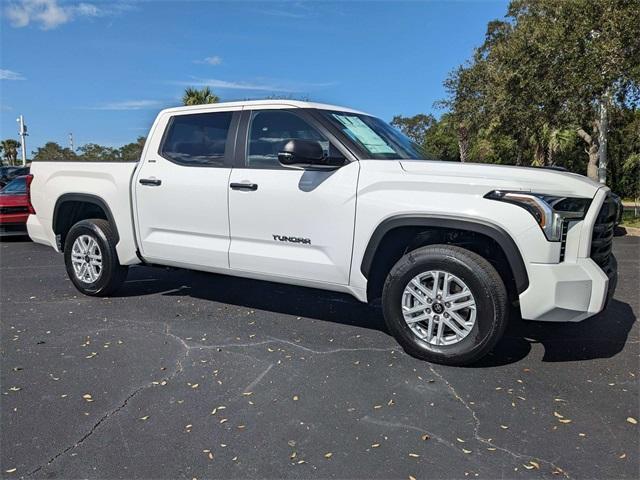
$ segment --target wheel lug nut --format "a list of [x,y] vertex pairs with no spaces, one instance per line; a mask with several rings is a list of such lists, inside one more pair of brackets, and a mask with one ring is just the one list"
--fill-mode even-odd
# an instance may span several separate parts
[[439,300],[442,298],[441,295],[437,295],[436,298]]
[[435,321],[438,321],[439,320],[439,316],[437,315],[435,315],[434,318]]
[[446,302],[445,305],[447,308],[451,306],[450,302]]
[[431,313],[431,309],[429,308],[427,308],[426,311],[427,314],[430,314]]
[[449,316],[449,314],[445,312],[444,315],[445,318],[448,318]]
[[427,301],[427,303],[430,303],[428,304],[432,303],[432,299],[428,298]]

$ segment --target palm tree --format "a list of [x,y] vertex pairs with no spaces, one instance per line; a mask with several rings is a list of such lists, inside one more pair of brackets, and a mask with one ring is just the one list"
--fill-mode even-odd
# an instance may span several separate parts
[[19,142],[13,139],[7,139],[0,142],[0,144],[4,153],[4,160],[10,165],[15,165],[17,160],[17,153],[20,146]]
[[191,87],[186,88],[182,98],[183,104],[187,106],[194,105],[217,103],[219,102],[219,97],[212,92],[209,87],[204,87],[201,89]]
[[548,135],[547,144],[547,165],[554,165],[556,153],[561,153],[567,151],[575,141],[575,129],[551,129]]
[[551,127],[548,123],[544,123],[541,129],[531,135],[530,140],[534,150],[534,158],[532,162],[532,166],[537,166],[554,165],[556,154],[566,151],[572,144],[575,138],[574,130]]

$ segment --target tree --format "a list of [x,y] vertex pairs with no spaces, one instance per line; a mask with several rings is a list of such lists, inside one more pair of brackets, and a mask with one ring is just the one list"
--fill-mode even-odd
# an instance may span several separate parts
[[395,115],[390,123],[408,137],[419,145],[424,146],[425,141],[428,130],[436,123],[435,117],[431,115],[422,114],[418,114],[411,117],[404,117],[400,115]]
[[140,136],[142,137],[138,137],[137,141],[132,143],[127,144],[121,147],[118,152],[119,159],[123,161],[138,161],[141,157],[145,142],[147,138]]
[[596,179],[598,160],[606,165],[606,149],[610,132],[608,126],[612,110],[630,108],[640,97],[640,20],[640,8],[637,0],[512,0],[507,10],[506,21],[489,22],[484,42],[477,50],[469,63],[453,72],[445,83],[449,96],[443,103],[455,116],[463,153],[467,132],[477,135],[478,120],[489,137],[495,133],[515,138],[517,146],[517,163],[525,163],[523,156],[527,151],[534,164],[544,165],[556,154],[561,144],[557,133],[572,129],[584,143],[588,155],[587,174]]
[[4,159],[9,165],[13,165],[17,164],[17,160],[18,150],[20,147],[20,143],[13,139],[7,139],[0,142],[2,149]]
[[75,160],[78,156],[70,149],[61,147],[57,142],[47,142],[45,145],[32,152],[33,156],[33,161],[40,161],[49,160],[64,161]]
[[458,151],[457,135],[453,127],[450,114],[444,114],[440,120],[429,114],[418,114],[411,117],[405,117],[398,115],[393,117],[391,124],[419,145],[428,157],[444,160],[459,160]]
[[[597,166],[600,159],[606,164],[606,146],[609,132],[607,126],[612,106],[621,106],[638,99],[640,94],[640,9],[636,0],[563,1],[551,0],[513,0],[507,14],[512,23],[511,31],[488,57],[495,67],[494,72],[508,71],[507,80],[516,79],[522,90],[527,92],[544,121],[556,128],[573,124],[576,131],[585,144],[589,159],[587,174],[597,180]],[[505,81],[494,75],[490,80],[491,85]]]
[[107,147],[91,143],[79,147],[78,150],[80,154],[77,159],[84,161],[115,161],[119,160],[118,150],[111,147]]
[[182,98],[183,104],[187,106],[194,105],[206,104],[219,103],[219,97],[212,92],[209,87],[204,87],[201,89],[190,87],[186,88]]
[[451,115],[450,119],[456,130],[458,141],[459,157],[461,162],[469,161],[469,153],[473,136],[479,129],[484,120],[482,98],[483,100],[483,84],[485,76],[485,63],[480,56],[476,54],[475,63],[457,68],[444,82],[445,89],[448,93],[448,99],[436,104],[449,108]]

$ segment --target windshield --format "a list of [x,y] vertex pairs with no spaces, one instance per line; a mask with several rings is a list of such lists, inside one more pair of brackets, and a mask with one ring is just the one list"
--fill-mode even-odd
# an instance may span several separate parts
[[368,115],[347,112],[320,110],[321,114],[337,127],[366,154],[367,159],[390,159],[394,160],[405,159],[431,159],[420,146],[382,120]]
[[22,194],[26,193],[26,186],[25,177],[20,177],[15,179],[8,183],[5,187],[0,190],[0,193],[5,194]]

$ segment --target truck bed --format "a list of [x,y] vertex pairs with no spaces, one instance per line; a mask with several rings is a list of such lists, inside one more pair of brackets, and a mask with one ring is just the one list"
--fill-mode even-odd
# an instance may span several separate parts
[[33,176],[31,187],[31,201],[36,213],[29,216],[27,226],[30,237],[36,242],[51,246],[59,251],[53,226],[54,213],[60,201],[84,195],[88,197],[99,197],[106,204],[118,227],[119,242],[116,248],[120,262],[125,264],[139,263],[135,248],[131,203],[131,179],[138,162],[48,161],[37,161],[32,163],[30,172]]

